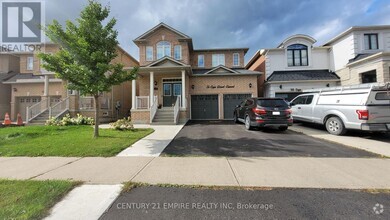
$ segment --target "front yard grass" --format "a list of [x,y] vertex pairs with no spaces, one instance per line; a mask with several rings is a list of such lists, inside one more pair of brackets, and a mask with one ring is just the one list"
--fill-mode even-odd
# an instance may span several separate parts
[[43,181],[21,180],[0,180],[0,219],[41,219],[49,214],[49,210],[66,195],[69,191],[75,187],[79,183],[66,181]]
[[51,156],[74,157],[96,157],[94,156],[107,157],[114,156],[140,139],[152,133],[154,129],[136,129],[128,131],[119,131],[111,129],[100,129],[100,137],[96,139],[92,137],[94,129],[90,126],[66,126],[62,127],[54,126],[27,126],[25,127],[12,127],[0,129],[0,156]]

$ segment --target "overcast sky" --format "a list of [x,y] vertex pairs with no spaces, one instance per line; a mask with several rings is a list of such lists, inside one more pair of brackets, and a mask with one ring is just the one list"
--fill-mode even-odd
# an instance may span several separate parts
[[[390,0],[260,0],[121,0],[101,0],[103,5],[111,5],[111,15],[118,20],[116,28],[119,32],[119,41],[122,47],[138,60],[138,47],[131,41],[159,23],[163,22],[192,37],[195,49],[205,48],[244,47],[250,48],[246,56],[246,62],[260,48],[274,48],[286,38],[294,34],[306,34],[318,39],[316,45],[320,45],[351,26],[390,24]],[[87,0],[46,0],[46,22],[50,23],[52,19],[56,19],[62,23],[66,20],[74,20],[79,14],[83,7],[87,4]]]

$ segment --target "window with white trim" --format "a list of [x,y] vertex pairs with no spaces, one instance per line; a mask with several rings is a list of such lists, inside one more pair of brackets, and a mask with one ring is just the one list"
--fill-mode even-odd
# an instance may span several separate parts
[[33,70],[34,66],[34,57],[27,57],[27,68],[26,66],[27,70]]
[[205,66],[204,61],[204,55],[198,55],[198,67],[204,67]]
[[225,65],[225,54],[213,54],[212,57],[212,66],[215,67],[221,65]]
[[287,47],[287,60],[288,66],[308,66],[308,48],[306,45],[300,44],[294,44]]
[[174,59],[179,60],[183,59],[182,58],[182,49],[181,45],[175,45],[174,48]]
[[157,59],[159,59],[165,56],[167,56],[171,57],[171,44],[169,42],[165,41],[159,41],[161,42],[157,43]]
[[378,40],[378,34],[364,34],[364,42],[365,50],[375,50],[379,49]]
[[239,66],[240,64],[240,62],[239,53],[233,53],[233,66]]
[[146,46],[146,61],[153,61],[153,47],[151,46]]

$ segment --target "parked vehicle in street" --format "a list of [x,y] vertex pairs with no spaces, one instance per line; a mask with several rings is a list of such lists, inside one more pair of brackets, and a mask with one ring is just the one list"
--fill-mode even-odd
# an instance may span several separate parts
[[291,110],[287,102],[280,98],[248,98],[239,105],[237,105],[234,111],[234,120],[236,123],[241,122],[245,124],[245,129],[249,130],[255,127],[263,128],[264,127],[277,127],[279,130],[284,131],[288,129],[288,126],[291,126],[293,122],[291,115]]
[[293,99],[290,104],[292,108],[292,115],[295,121],[300,121],[316,123],[324,125],[330,134],[339,135],[345,134],[348,129],[352,129],[370,131],[390,131],[390,83],[386,84],[372,84],[343,87],[328,88],[324,89],[305,91],[310,93],[300,95]]

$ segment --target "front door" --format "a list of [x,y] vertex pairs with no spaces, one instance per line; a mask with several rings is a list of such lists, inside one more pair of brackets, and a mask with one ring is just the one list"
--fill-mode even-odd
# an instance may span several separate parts
[[179,95],[181,98],[182,92],[182,84],[180,83],[163,83],[163,106],[166,107],[173,107]]

